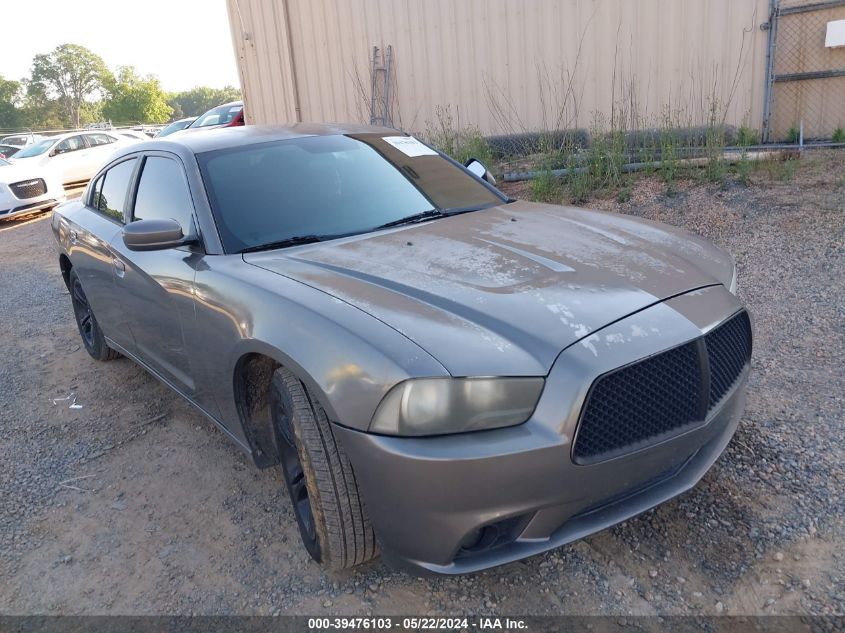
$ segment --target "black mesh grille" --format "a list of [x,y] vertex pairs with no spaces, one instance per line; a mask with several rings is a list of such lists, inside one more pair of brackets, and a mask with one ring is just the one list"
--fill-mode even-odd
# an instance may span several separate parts
[[[588,395],[579,425],[572,456],[576,463],[592,463],[635,450],[672,436],[685,428],[703,421],[708,413],[732,388],[751,356],[751,329],[748,314],[741,312],[705,336],[703,346],[696,340],[599,377],[594,383]],[[710,391],[707,398],[703,397],[707,382],[702,372],[709,363],[710,372]],[[705,348],[708,362],[702,363]]]
[[738,378],[743,368],[751,357],[752,340],[750,322],[747,313],[743,312],[712,331],[705,338],[706,347],[710,366],[710,388],[708,408],[714,407],[731,388]]
[[696,343],[692,342],[628,366],[600,378],[594,383],[578,430],[574,453],[575,462],[599,461],[597,458],[608,457],[622,449],[626,452],[695,421],[700,411],[701,366]]
[[44,179],[34,179],[11,184],[10,183],[9,187],[14,195],[20,199],[26,199],[44,195],[46,192],[46,185]]

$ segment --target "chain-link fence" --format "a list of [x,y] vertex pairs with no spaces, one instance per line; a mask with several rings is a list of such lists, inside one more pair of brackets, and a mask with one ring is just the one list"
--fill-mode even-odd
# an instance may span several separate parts
[[764,135],[768,141],[796,141],[803,126],[804,139],[843,140],[845,124],[845,47],[832,48],[824,46],[828,22],[845,19],[845,0],[773,0],[773,10],[769,26],[772,30],[770,44],[771,63],[769,100],[769,114]]

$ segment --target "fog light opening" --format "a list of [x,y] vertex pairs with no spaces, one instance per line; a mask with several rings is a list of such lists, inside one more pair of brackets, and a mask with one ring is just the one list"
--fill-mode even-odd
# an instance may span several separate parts
[[519,535],[525,527],[532,516],[528,514],[506,519],[472,530],[461,540],[458,557],[470,555],[485,551],[513,542]]
[[472,552],[481,551],[488,548],[496,542],[499,536],[499,530],[496,524],[492,524],[472,531],[461,541],[461,550],[467,552]]

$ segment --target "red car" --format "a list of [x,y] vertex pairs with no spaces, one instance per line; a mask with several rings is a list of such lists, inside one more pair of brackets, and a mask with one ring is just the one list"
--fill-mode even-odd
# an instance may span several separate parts
[[211,109],[200,116],[185,129],[192,130],[200,128],[205,129],[212,129],[225,127],[244,126],[243,101],[237,101],[221,105]]

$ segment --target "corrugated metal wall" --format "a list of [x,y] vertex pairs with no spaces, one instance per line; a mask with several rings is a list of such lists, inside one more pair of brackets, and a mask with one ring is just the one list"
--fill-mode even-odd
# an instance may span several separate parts
[[293,121],[369,121],[370,59],[373,46],[393,46],[393,124],[410,131],[424,131],[436,118],[437,106],[450,106],[452,116],[463,124],[477,125],[486,133],[592,126],[596,112],[608,118],[614,105],[637,113],[642,125],[656,124],[669,108],[678,113],[682,124],[706,121],[712,97],[727,111],[727,123],[761,125],[767,36],[758,26],[768,19],[768,0],[228,0],[233,39],[238,58],[249,121],[258,123]]

